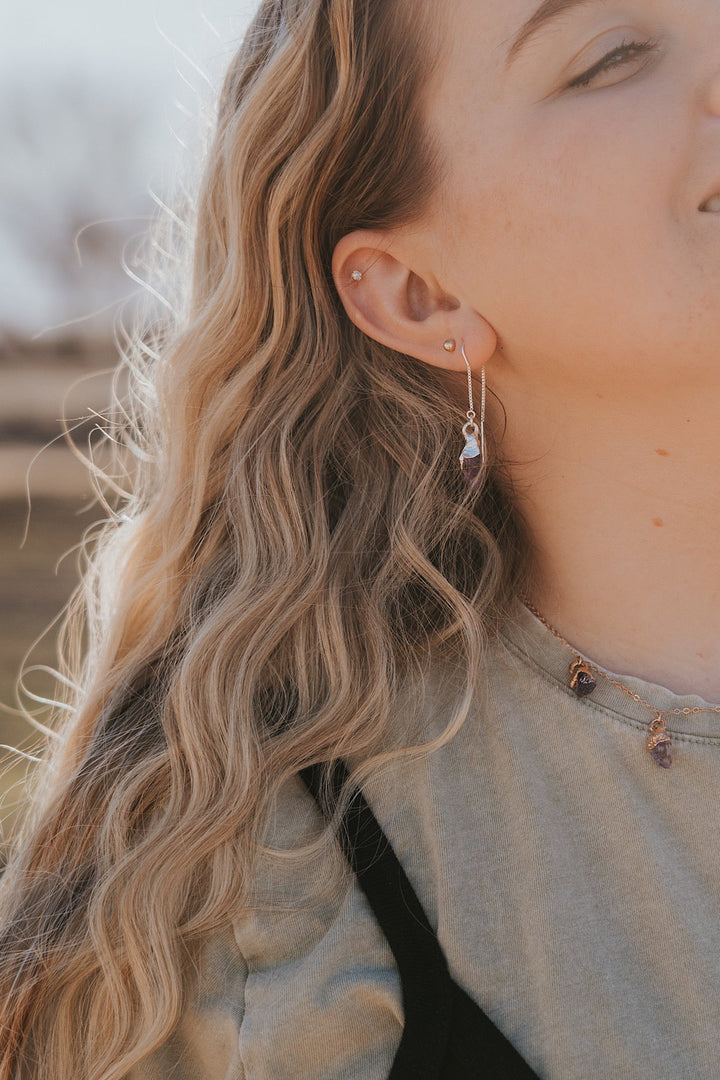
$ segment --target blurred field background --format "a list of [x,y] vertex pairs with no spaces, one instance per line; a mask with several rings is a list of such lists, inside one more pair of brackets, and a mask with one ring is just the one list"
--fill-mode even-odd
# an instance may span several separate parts
[[[93,502],[90,480],[62,437],[61,416],[80,423],[77,434],[81,448],[93,423],[93,412],[104,413],[109,399],[110,374],[118,358],[112,331],[121,309],[128,324],[143,293],[143,262],[137,258],[150,220],[166,207],[179,206],[192,186],[217,85],[256,4],[250,0],[125,0],[125,4],[99,6],[87,0],[71,0],[62,5],[39,1],[3,10],[0,40],[0,332],[0,699],[0,744],[27,748],[36,738],[28,723],[13,713],[20,662],[62,609],[78,579],[77,545],[86,529],[104,513]],[[22,808],[24,762],[0,748],[0,860]],[[56,665],[55,635],[51,630],[37,644],[26,662],[31,665]],[[44,672],[35,670],[26,679],[31,691],[44,697],[52,685]]]
[[[87,472],[72,454],[62,438],[60,418],[64,398],[68,417],[86,415],[90,407],[100,411],[108,401],[109,377],[104,371],[114,364],[115,356],[111,341],[65,339],[52,345],[38,346],[28,342],[8,343],[0,352],[0,597],[0,702],[7,708],[16,707],[16,687],[20,666],[28,650],[57,616],[77,581],[77,556],[74,550],[87,526],[101,515],[97,506],[91,507],[92,490]],[[7,751],[0,751],[0,790],[3,823],[0,856],[22,805],[25,764]],[[0,743],[28,748],[35,734],[23,719],[3,710],[0,714]],[[56,666],[55,635],[50,631],[32,651],[28,664]],[[52,681],[37,670],[27,676],[28,689],[44,697],[53,692]]]

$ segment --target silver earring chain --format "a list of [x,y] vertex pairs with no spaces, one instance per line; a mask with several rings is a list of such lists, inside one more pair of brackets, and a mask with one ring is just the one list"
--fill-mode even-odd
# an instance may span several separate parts
[[[481,402],[480,425],[479,431],[481,452],[483,461],[485,460],[486,452],[485,435],[484,431],[486,404],[486,376],[485,367],[483,366],[481,372]],[[472,378],[472,371],[466,353],[464,343],[461,343],[461,352],[467,368],[468,389],[469,403],[470,408],[466,414],[470,423],[474,424],[476,416],[474,409]]]

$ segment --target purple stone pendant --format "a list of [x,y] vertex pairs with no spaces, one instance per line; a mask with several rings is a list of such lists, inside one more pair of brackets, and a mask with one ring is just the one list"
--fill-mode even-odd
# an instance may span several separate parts
[[578,698],[584,698],[590,694],[595,690],[597,683],[588,664],[583,660],[579,658],[570,666],[571,681],[570,686]]
[[672,763],[671,749],[672,743],[666,729],[665,722],[661,714],[658,714],[649,726],[649,733],[647,739],[647,748],[656,764],[661,767],[667,769],[671,767]]
[[467,415],[472,418],[463,426],[462,431],[466,441],[459,459],[463,477],[468,486],[472,486],[476,482],[482,471],[483,465],[483,455],[478,440],[480,433],[478,426],[474,422],[474,412]]

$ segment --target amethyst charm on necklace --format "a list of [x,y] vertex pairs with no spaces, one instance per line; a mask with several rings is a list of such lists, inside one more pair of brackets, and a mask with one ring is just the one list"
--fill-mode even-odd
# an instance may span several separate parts
[[570,686],[578,698],[584,698],[590,694],[595,690],[597,683],[587,662],[579,658],[570,666],[571,681]]
[[[647,728],[646,748],[655,764],[664,769],[669,769],[672,765],[672,740],[667,730],[665,720],[662,713],[632,690],[606,672],[586,661],[560,633],[536,610],[528,599],[523,597],[524,604],[535,616],[576,658],[568,669],[571,677],[570,686],[577,698],[582,699],[590,695],[597,687],[597,675],[608,681],[643,706],[655,713]],[[687,714],[699,712],[712,711],[720,714],[720,705],[704,709],[699,707],[670,710],[674,714]]]
[[646,746],[653,759],[658,766],[667,769],[671,767],[672,763],[671,748],[672,742],[667,732],[663,717],[659,713],[650,723]]

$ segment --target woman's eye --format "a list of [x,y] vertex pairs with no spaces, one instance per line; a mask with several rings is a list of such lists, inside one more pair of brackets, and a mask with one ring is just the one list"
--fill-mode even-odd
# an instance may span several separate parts
[[601,73],[624,64],[640,55],[653,51],[656,47],[656,43],[652,41],[639,42],[634,41],[625,43],[615,48],[583,74],[572,80],[566,87],[570,88],[588,85]]

